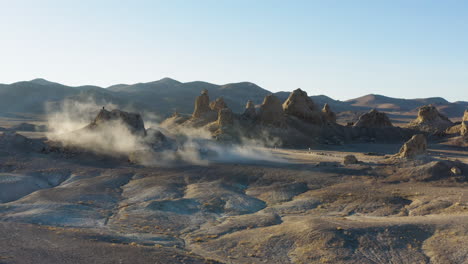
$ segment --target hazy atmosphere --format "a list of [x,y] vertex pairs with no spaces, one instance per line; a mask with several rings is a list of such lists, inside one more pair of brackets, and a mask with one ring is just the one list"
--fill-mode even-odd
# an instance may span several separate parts
[[373,93],[402,98],[412,98],[440,96],[440,91],[444,91],[444,97],[451,101],[466,100],[468,96],[468,53],[466,49],[468,45],[468,4],[464,1],[221,1],[87,1],[23,1],[0,0],[0,32],[2,40],[0,44],[0,84],[42,78],[72,86],[91,84],[103,87],[121,83],[129,84],[153,81],[167,76],[184,82],[202,80],[218,84],[249,81],[271,91],[286,91],[300,87],[312,95],[325,94],[333,98],[343,100]]
[[76,1],[72,0],[0,1],[0,264],[132,264],[136,263],[175,264],[468,264],[468,1],[294,1],[258,0]]

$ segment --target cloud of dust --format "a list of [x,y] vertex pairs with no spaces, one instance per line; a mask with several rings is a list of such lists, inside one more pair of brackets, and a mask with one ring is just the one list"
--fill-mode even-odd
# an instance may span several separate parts
[[[128,156],[132,161],[149,166],[171,166],[183,162],[200,165],[207,165],[211,162],[220,162],[237,163],[254,161],[285,162],[279,158],[275,157],[265,146],[277,144],[266,136],[261,138],[267,139],[254,141],[243,137],[240,144],[223,144],[212,139],[211,134],[207,129],[168,124],[161,125],[159,116],[148,113],[143,114],[147,136],[134,135],[126,125],[119,121],[111,121],[105,126],[101,126],[97,129],[84,129],[90,124],[102,107],[91,100],[86,103],[71,101],[65,101],[57,108],[48,112],[48,124],[50,131],[46,136],[51,140],[60,142],[66,146],[73,146],[85,149],[100,154],[115,156]],[[153,140],[160,131],[165,135],[167,140],[163,143]],[[109,110],[118,108],[114,105],[108,104],[104,107]]]

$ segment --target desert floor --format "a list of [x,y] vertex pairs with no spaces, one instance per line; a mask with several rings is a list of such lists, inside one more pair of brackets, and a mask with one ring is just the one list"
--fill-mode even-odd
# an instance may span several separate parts
[[[180,164],[168,166],[146,167],[131,164],[125,161],[96,156],[66,156],[54,153],[7,153],[0,151],[0,263],[468,263],[468,184],[466,178],[446,177],[434,177],[431,162],[395,161],[389,156],[398,151],[400,144],[352,144],[343,146],[316,146],[310,150],[276,149],[262,149],[273,158],[260,160],[255,159],[212,161],[207,165]],[[465,149],[431,143],[428,157],[433,160],[459,160],[468,164],[468,154]],[[349,154],[356,155],[360,164],[342,165],[343,157]],[[42,137],[34,132],[26,132],[25,136]]]

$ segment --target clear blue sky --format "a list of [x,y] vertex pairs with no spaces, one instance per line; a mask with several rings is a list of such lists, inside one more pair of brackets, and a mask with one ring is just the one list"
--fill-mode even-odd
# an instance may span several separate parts
[[370,93],[409,98],[435,96],[443,96],[450,100],[468,100],[468,1],[420,1],[416,0],[388,1],[328,1],[204,0],[131,1],[69,0],[0,0],[0,83],[8,83],[40,77],[70,85],[94,84],[105,87],[117,83],[131,83],[153,81],[167,76],[182,81],[202,80],[220,84],[243,81],[250,81],[272,91],[289,90],[301,87],[311,95],[325,94],[337,99],[347,99]]

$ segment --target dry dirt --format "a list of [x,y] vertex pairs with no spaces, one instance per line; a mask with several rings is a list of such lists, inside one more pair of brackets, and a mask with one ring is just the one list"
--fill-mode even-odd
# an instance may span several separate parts
[[[460,176],[422,177],[433,172],[425,160],[411,161],[393,160],[390,155],[398,152],[399,144],[357,144],[342,146],[317,146],[310,150],[267,149],[282,161],[268,162],[254,161],[211,163],[205,166],[185,164],[167,167],[145,167],[107,158],[62,156],[57,154],[23,153],[7,153],[0,151],[0,263],[445,263],[468,263],[468,172],[465,168]],[[465,148],[456,148],[439,144],[429,144],[429,155],[424,159],[448,161],[457,159],[468,164],[468,153]],[[349,154],[355,155],[361,163],[343,166],[343,157]]]

